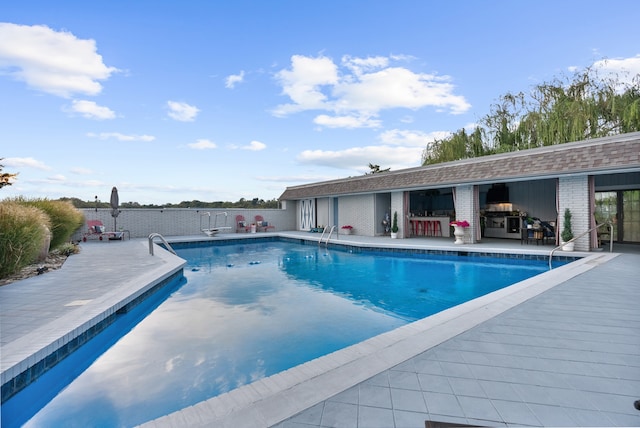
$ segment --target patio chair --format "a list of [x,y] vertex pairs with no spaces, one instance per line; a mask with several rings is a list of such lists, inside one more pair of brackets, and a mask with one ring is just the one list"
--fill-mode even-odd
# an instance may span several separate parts
[[257,229],[257,231],[261,231],[266,232],[270,229],[275,229],[275,226],[271,225],[268,224],[261,215],[256,215],[255,217],[255,221]]
[[243,215],[237,215],[236,218],[236,233],[243,232],[248,232],[250,228],[245,219]]
[[104,231],[105,231],[105,227],[101,220],[87,220],[88,230],[84,233],[82,239],[84,243],[89,239],[97,239],[102,240]]
[[85,234],[84,232],[82,240],[85,242],[89,239],[96,239],[103,240],[105,237],[109,240],[124,240],[124,232],[107,232],[103,223],[99,220],[88,220],[87,222],[88,230]]

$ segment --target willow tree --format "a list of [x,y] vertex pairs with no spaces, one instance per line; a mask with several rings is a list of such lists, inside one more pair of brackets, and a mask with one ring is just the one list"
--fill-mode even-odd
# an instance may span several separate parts
[[[490,113],[478,122],[483,126],[476,129],[471,139],[463,129],[442,140],[437,140],[427,146],[422,155],[422,165],[442,162],[494,153],[520,150],[631,132],[640,131],[640,74],[625,82],[617,76],[601,78],[594,69],[587,69],[568,78],[558,79],[535,86],[528,95],[521,93],[503,95],[491,108]],[[474,140],[481,137],[480,143]]]
[[640,94],[638,87],[640,76],[636,76],[630,83],[621,82],[617,76],[604,79],[599,78],[595,71],[589,69],[575,75],[571,81],[558,80],[536,86],[532,92],[528,113],[524,115],[518,126],[516,136],[521,141],[525,141],[534,146],[544,146],[607,136],[640,130]]
[[481,156],[485,154],[486,149],[483,142],[483,130],[477,126],[472,134],[467,134],[466,129],[461,129],[445,139],[439,140],[435,140],[423,151],[422,158],[422,164],[425,165],[457,160],[468,158]]

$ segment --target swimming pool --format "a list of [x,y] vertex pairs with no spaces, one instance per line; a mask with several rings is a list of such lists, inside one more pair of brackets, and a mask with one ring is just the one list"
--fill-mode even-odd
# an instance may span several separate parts
[[[105,348],[117,340],[116,344],[38,412],[27,425],[47,426],[132,425],[157,417],[397,327],[544,271],[547,262],[499,260],[472,257],[472,264],[463,257],[400,256],[388,254],[354,254],[344,251],[319,249],[317,245],[293,245],[282,242],[185,248],[177,251],[189,261],[185,269],[186,285],[177,284],[125,316],[111,329],[114,339],[103,339]],[[30,387],[3,405],[3,419],[20,401],[31,403],[36,395]],[[67,368],[95,358],[100,352],[91,357],[75,356],[67,362]],[[33,385],[50,383],[52,369]],[[131,333],[118,340],[117,330],[132,328]],[[155,306],[159,307],[136,325]]]

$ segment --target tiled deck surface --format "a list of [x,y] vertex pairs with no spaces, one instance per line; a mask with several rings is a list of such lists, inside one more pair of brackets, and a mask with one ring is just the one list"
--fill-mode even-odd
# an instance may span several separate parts
[[[425,420],[484,425],[585,426],[640,426],[640,413],[632,405],[640,396],[640,285],[640,254],[591,253],[588,259],[546,273],[534,279],[417,322],[394,331],[151,422],[148,426],[163,426],[392,427],[424,427]],[[145,240],[83,244],[82,254],[71,257],[60,270],[0,288],[0,334],[2,379],[54,343],[107,307],[174,268],[181,261],[163,251],[156,251],[156,257],[149,256]],[[426,246],[443,249],[549,253],[550,247],[522,246],[518,242],[498,241],[469,246],[455,246],[448,240],[365,238],[357,237],[339,238],[388,246]]]

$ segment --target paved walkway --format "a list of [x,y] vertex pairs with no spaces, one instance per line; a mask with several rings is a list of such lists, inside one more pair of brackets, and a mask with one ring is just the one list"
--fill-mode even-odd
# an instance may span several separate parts
[[[640,426],[640,413],[633,408],[633,401],[640,397],[640,316],[637,307],[640,300],[640,256],[628,254],[613,256],[607,253],[591,253],[588,258],[460,306],[198,404],[146,424],[150,426],[183,426],[372,427],[423,427],[426,420],[495,425]],[[145,239],[120,242],[84,243],[81,254],[71,257],[62,269],[0,288],[0,332],[2,384],[87,326],[182,266],[182,260],[162,250],[150,257]],[[471,246],[455,246],[443,241],[444,249],[548,253],[549,249],[517,245],[503,241]],[[425,241],[349,238],[387,246],[423,246]]]

